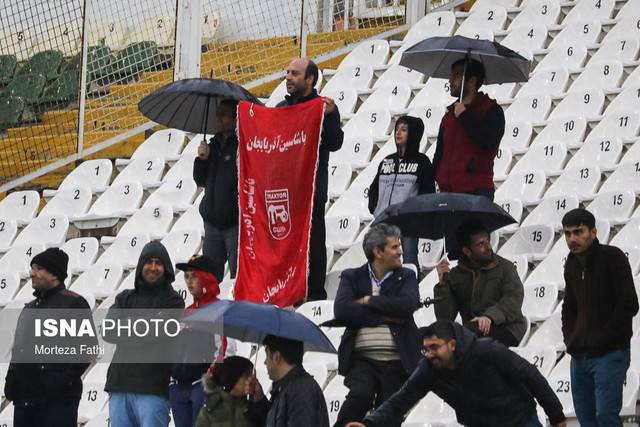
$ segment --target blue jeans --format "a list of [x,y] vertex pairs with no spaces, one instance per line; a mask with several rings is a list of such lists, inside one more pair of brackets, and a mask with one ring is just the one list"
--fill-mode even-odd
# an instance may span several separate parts
[[148,394],[114,392],[109,394],[109,415],[112,427],[167,427],[169,423],[169,401],[161,396]]
[[573,358],[570,366],[572,387],[572,394],[576,415],[581,427],[608,427],[623,426],[619,416],[622,406],[623,386],[630,363],[630,349],[612,351],[599,357],[579,359]]
[[230,278],[235,278],[237,266],[238,242],[238,235],[239,229],[237,226],[228,228],[218,228],[205,221],[204,222],[205,233],[203,241],[203,254],[212,260],[213,266],[213,272],[220,283],[224,277],[224,268],[225,262],[229,262]]
[[201,383],[196,383],[198,384],[185,386],[185,385],[172,384],[170,387],[170,401],[174,419],[175,427],[195,427],[198,414],[204,402],[204,391]]

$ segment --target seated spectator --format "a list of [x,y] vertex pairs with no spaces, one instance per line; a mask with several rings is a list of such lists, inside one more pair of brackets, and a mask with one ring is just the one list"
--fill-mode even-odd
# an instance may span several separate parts
[[329,427],[329,422],[326,404],[321,388],[310,374],[306,372],[302,365],[303,351],[303,343],[299,341],[268,335],[263,341],[266,353],[265,363],[269,377],[273,381],[271,389],[271,397],[265,425],[267,427],[305,426],[312,427]]
[[261,387],[254,374],[254,366],[248,359],[237,356],[232,356],[225,359],[220,363],[215,365],[211,372],[203,376],[203,385],[206,396],[204,405],[199,412],[196,427],[222,427],[226,426],[247,427],[259,427],[264,425],[264,418],[267,408],[267,401]]
[[[394,135],[397,152],[389,155],[382,160],[378,168],[377,174],[369,188],[368,199],[368,206],[371,213],[376,217],[390,205],[402,202],[408,198],[416,195],[435,192],[435,180],[433,167],[428,157],[424,154],[419,152],[420,142],[424,132],[424,123],[420,118],[409,116],[402,116],[396,121]],[[419,272],[418,255],[418,237],[402,237],[402,247],[404,255],[404,263],[414,264]]]
[[455,236],[461,251],[458,267],[451,269],[447,260],[443,259],[437,266],[439,282],[434,289],[436,319],[454,320],[459,313],[466,326],[479,336],[489,336],[508,346],[517,346],[526,331],[526,321],[521,310],[524,294],[523,286],[513,263],[493,253],[489,234],[480,222],[470,221],[460,226]]
[[335,427],[342,427],[350,421],[360,421],[370,409],[378,406],[397,391],[415,367],[419,359],[419,347],[417,329],[412,316],[419,305],[419,294],[416,277],[413,271],[402,267],[402,249],[400,245],[400,232],[398,228],[383,223],[370,228],[364,237],[363,246],[368,262],[359,268],[343,270],[334,306],[335,318],[347,325],[339,349],[339,373],[345,376],[345,384],[350,390],[340,410]]

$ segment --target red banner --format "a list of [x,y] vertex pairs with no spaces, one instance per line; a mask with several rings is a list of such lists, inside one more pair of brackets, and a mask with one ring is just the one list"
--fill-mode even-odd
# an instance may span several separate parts
[[239,199],[240,217],[237,278],[234,291],[235,299],[256,302],[266,302],[282,307],[301,301],[306,297],[306,289],[310,230],[320,134],[323,114],[323,99],[317,98],[311,101],[291,106],[276,108],[263,107],[242,101],[238,108],[239,157]]

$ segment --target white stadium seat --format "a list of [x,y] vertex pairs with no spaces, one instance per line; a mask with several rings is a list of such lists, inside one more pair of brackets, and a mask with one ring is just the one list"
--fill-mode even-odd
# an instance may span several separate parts
[[24,244],[41,243],[48,247],[59,247],[65,242],[69,225],[69,221],[67,217],[63,215],[40,215],[35,219],[20,232],[14,241],[14,245]]
[[2,270],[4,271],[0,271],[0,307],[3,307],[11,301],[17,292],[20,286],[20,275],[15,271],[6,271]]
[[528,80],[517,93],[517,97],[527,96],[525,95],[545,94],[554,97],[558,97],[564,94],[569,80],[569,70],[565,67],[558,67],[554,68],[545,68],[547,69],[536,68]]
[[59,248],[69,256],[68,271],[71,274],[78,274],[84,271],[92,265],[99,251],[99,241],[94,237],[81,237],[68,240]]
[[624,72],[624,68],[621,61],[612,59],[608,60],[599,60],[595,61],[592,59],[571,86],[568,92],[580,91],[595,87],[600,88],[607,92],[616,91],[620,86]]
[[38,192],[31,190],[25,191],[16,191],[8,194],[4,199],[0,201],[0,217],[7,219],[12,219],[16,221],[18,225],[24,225],[29,223],[35,215],[39,206],[40,198]]
[[47,202],[41,211],[39,215],[64,215],[71,219],[81,216],[86,213],[92,201],[92,192],[88,187],[82,186],[78,186],[70,187],[57,191],[55,195]]
[[301,314],[306,317],[317,325],[334,318],[333,311],[333,307],[334,301],[330,300],[325,300],[323,301],[310,301],[303,304],[295,310],[296,312]]
[[634,192],[630,190],[623,189],[606,192],[601,190],[591,203],[586,208],[596,217],[605,220],[614,225],[626,223],[631,216],[635,203],[636,196]]
[[560,2],[556,0],[528,0],[522,5],[524,6],[521,11],[517,14],[509,25],[509,29],[529,25],[542,25],[548,27],[557,23],[561,12]]
[[558,351],[564,351],[566,347],[564,343],[561,327],[561,318],[560,313],[557,309],[555,313],[544,321],[535,332],[533,332],[527,343],[527,346],[553,346]]
[[568,41],[568,42],[550,47],[549,51],[536,67],[535,71],[538,72],[543,70],[556,69],[559,67],[566,68],[570,73],[579,72],[587,58],[588,50],[585,45],[576,41]]
[[550,120],[535,138],[530,145],[561,141],[569,148],[577,148],[581,146],[583,141],[587,126],[587,122],[584,118],[575,116],[567,116],[567,117]]
[[391,116],[390,111],[384,108],[374,108],[367,110],[360,109],[348,123],[343,128],[345,138],[350,137],[357,137],[361,138],[368,135],[372,137],[375,141],[383,141],[388,138],[391,122]]
[[442,239],[437,240],[425,239],[419,239],[418,244],[418,262],[421,268],[427,269],[434,268],[435,266],[440,260],[443,254],[444,242]]
[[138,182],[124,182],[119,184],[113,184],[93,203],[86,216],[80,218],[74,221],[74,225],[79,229],[114,226],[120,218],[133,214],[139,208],[143,193],[143,186]]
[[591,58],[590,63],[595,62],[611,60],[621,61],[622,64],[626,66],[633,66],[640,51],[640,39],[633,36],[624,35],[616,37],[610,37],[608,33],[597,52]]
[[136,267],[140,253],[145,244],[150,241],[148,234],[144,233],[133,233],[131,234],[118,236],[113,242],[100,256],[95,263],[102,264],[112,263],[120,265],[125,269],[132,269]]
[[104,191],[108,186],[112,175],[113,165],[109,159],[94,159],[83,162],[71,171],[65,178],[59,186],[57,190],[44,190],[43,195],[46,198],[52,197],[56,192],[69,187],[85,186],[90,188],[93,193]]
[[341,196],[348,187],[351,182],[353,171],[351,165],[348,163],[335,163],[331,162],[329,165],[329,170],[328,193],[330,197],[335,198]]
[[139,158],[146,158],[161,157],[167,161],[176,160],[178,159],[183,147],[185,138],[185,132],[177,129],[164,129],[155,132],[150,136],[135,150],[130,159],[116,159],[116,166],[124,165],[128,164],[131,160]]
[[524,286],[524,298],[522,308],[523,315],[527,316],[531,321],[540,321],[550,317],[556,307],[558,296],[558,289],[556,285],[552,284],[536,284],[538,285]]
[[640,164],[637,162],[622,162],[616,169],[611,176],[608,177],[599,190],[603,192],[609,192],[618,190],[622,188],[633,191],[637,194],[640,193]]
[[337,151],[330,153],[330,163],[334,164],[340,162],[348,163],[354,168],[361,168],[365,167],[369,164],[374,145],[373,139],[371,135],[358,136],[354,133],[352,133],[347,137],[345,137],[341,148]]
[[191,205],[197,191],[197,185],[191,176],[177,179],[167,180],[157,189],[152,192],[143,205],[143,207],[168,206],[177,212],[181,212],[187,210]]
[[[373,86],[374,90],[380,87],[402,83],[414,88],[419,87],[423,84],[425,76],[419,72],[397,64],[392,64],[376,81]],[[342,110],[340,110],[341,114]]]
[[420,118],[423,122],[425,126],[424,134],[428,137],[437,137],[439,130],[441,121],[446,112],[446,107],[441,105],[427,105],[423,106],[418,106],[414,107],[409,111],[408,115]]
[[354,215],[347,215],[343,216],[325,216],[326,230],[326,242],[338,250],[345,249],[352,245],[360,229],[360,219]]
[[328,92],[337,91],[343,88],[352,89],[360,91],[370,88],[372,80],[374,75],[372,65],[365,63],[347,66],[338,69],[334,76],[326,83],[323,89],[323,92]]
[[510,26],[509,33],[501,42],[501,44],[513,50],[517,51],[523,47],[530,49],[534,53],[538,52],[543,48],[548,35],[547,25],[528,23],[530,24],[516,27]]
[[546,186],[546,175],[540,170],[532,170],[519,173],[511,173],[508,177],[496,190],[495,195],[495,200],[512,199],[518,199],[526,205],[536,204],[539,200]]
[[427,423],[427,420],[438,425],[445,425],[456,420],[456,415],[454,410],[450,406],[434,393],[429,393],[423,398],[417,404],[409,413],[405,421],[402,425],[405,427],[427,427],[431,425]]
[[554,242],[554,230],[552,226],[544,224],[529,226],[522,226],[515,232],[499,250],[498,254],[505,257],[510,257],[516,255],[525,255],[530,260],[542,260],[549,252]]
[[338,68],[349,67],[354,65],[369,64],[375,67],[380,66],[386,63],[389,57],[390,50],[388,42],[382,38],[377,40],[370,40],[361,43],[355,48],[343,59]]
[[[147,234],[152,239],[160,239],[166,235],[173,220],[173,211],[171,207],[166,205],[153,205],[144,207],[137,211],[129,218],[118,232],[118,236],[125,236],[130,234],[143,233]],[[116,240],[103,237],[102,241],[103,243]]]
[[569,23],[558,33],[550,43],[549,48],[552,48],[559,45],[565,45],[568,43],[577,43],[586,46],[596,43],[601,31],[601,22],[587,18],[588,19],[581,18]]
[[594,120],[598,118],[601,113],[605,99],[605,93],[600,89],[592,88],[568,93],[566,97],[560,102],[550,114],[549,119],[573,117],[581,117],[590,120]]
[[494,174],[494,181],[504,181],[506,178],[513,162],[513,153],[509,147],[500,147],[497,152],[494,162],[493,172]]
[[548,142],[543,144],[541,143],[532,145],[520,160],[515,164],[511,170],[512,173],[516,173],[531,170],[542,170],[548,176],[561,175],[567,154],[567,147],[561,142]]
[[566,353],[549,375],[548,380],[549,384],[554,391],[563,406],[565,415],[569,417],[574,416],[574,407],[572,398],[570,368],[569,370],[571,356]]
[[577,21],[582,21],[588,19],[601,21],[601,22],[611,18],[616,2],[616,0],[599,0],[595,1],[581,1],[577,2],[565,17],[562,24],[566,24]]
[[533,124],[538,124],[545,121],[552,105],[551,98],[547,95],[532,95],[528,96],[520,97],[515,98],[513,103],[505,110],[505,121],[524,121]]
[[322,95],[333,99],[338,107],[341,119],[350,118],[354,111],[359,98],[358,97],[358,93],[355,89],[343,87],[332,89],[322,91]]
[[85,271],[71,284],[70,289],[76,292],[93,295],[96,298],[105,298],[112,294],[118,287],[123,276],[123,269],[121,265],[117,263],[109,263],[99,262],[92,265]]
[[194,160],[197,154],[189,151],[181,154],[180,158],[166,173],[162,179],[162,182],[165,183],[168,181],[176,181],[182,179],[193,179],[193,172]]
[[545,224],[550,225],[556,230],[561,229],[561,220],[566,213],[571,210],[579,207],[579,201],[576,196],[566,195],[560,195],[551,197],[545,198],[536,206],[522,222],[520,226],[525,226]]
[[11,248],[14,239],[17,233],[18,228],[17,223],[15,219],[0,218],[0,253],[5,252]]
[[520,121],[507,121],[505,124],[505,131],[502,139],[500,143],[500,148],[509,148],[514,153],[524,153],[528,148],[533,133],[532,124]]
[[142,184],[144,188],[159,186],[164,170],[165,166],[164,159],[160,157],[139,157],[132,160],[114,179],[112,185],[128,182],[138,182]]
[[23,279],[28,277],[31,268],[30,263],[31,259],[40,252],[44,251],[45,247],[44,243],[38,242],[39,243],[23,244],[14,244],[0,259],[0,271],[7,272],[16,272]]
[[204,223],[201,215],[199,211],[199,202],[196,203],[184,212],[176,221],[171,228],[171,231],[186,230],[195,229],[199,230],[201,234],[204,234]]
[[487,29],[493,32],[502,30],[507,20],[507,11],[505,7],[498,4],[492,3],[490,4],[484,4],[478,7],[476,7],[457,29],[456,34],[468,34],[471,32],[478,30],[485,30]]
[[555,285],[558,290],[564,290],[565,285],[563,276],[564,266],[568,252],[565,242],[559,242],[565,246],[565,251],[550,252],[547,256],[529,275],[524,284],[526,286],[530,286],[550,284]]
[[566,168],[580,167],[592,165],[597,165],[604,171],[615,169],[618,163],[622,153],[623,145],[622,140],[618,137],[599,137],[590,135],[585,141],[581,148],[576,152],[566,165]]
[[[402,45],[410,46],[415,43],[430,37],[452,35],[456,22],[455,14],[451,11],[436,11],[427,14],[411,27],[402,41]],[[391,43],[392,47],[394,44],[392,41]]]
[[545,193],[545,197],[564,195],[576,195],[580,200],[593,199],[597,188],[601,181],[601,174],[600,170],[596,165],[566,169],[558,179],[551,184]]
[[162,239],[161,243],[166,247],[167,251],[171,257],[173,264],[186,262],[200,249],[202,236],[201,232],[195,228],[190,230],[173,230]]
[[373,93],[366,99],[360,107],[359,110],[368,110],[378,108],[383,108],[388,110],[393,114],[397,114],[404,111],[406,108],[412,93],[410,86],[403,82],[394,82],[382,85],[375,89]]
[[420,91],[413,99],[410,103],[408,108],[411,109],[415,107],[428,105],[447,106],[453,103],[457,99],[450,95],[449,83],[448,79],[433,78],[429,78],[426,82],[424,87]]
[[516,347],[518,348],[511,347],[510,350],[516,353],[533,365],[538,369],[543,376],[547,377],[555,365],[556,361],[556,349],[552,346],[530,346],[528,345],[524,347]]

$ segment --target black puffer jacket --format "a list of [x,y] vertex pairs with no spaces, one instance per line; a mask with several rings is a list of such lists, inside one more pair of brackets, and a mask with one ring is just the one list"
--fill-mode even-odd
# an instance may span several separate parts
[[[64,283],[55,288],[42,292],[38,291],[34,292],[36,299],[26,304],[19,317],[13,349],[12,360],[9,366],[4,389],[6,397],[18,406],[29,406],[61,399],[80,399],[82,392],[82,385],[81,376],[90,364],[87,356],[87,363],[14,363],[22,357],[29,358],[35,356],[33,348],[34,338],[29,331],[33,330],[32,321],[39,316],[40,309],[64,309],[65,318],[79,319],[83,318],[90,319],[91,313],[89,305],[83,297],[71,291],[65,289]],[[86,345],[91,347],[98,343],[96,337],[84,338]],[[59,338],[52,338],[58,343],[49,343],[55,345],[63,345]],[[43,310],[48,318],[53,312],[49,310]],[[74,343],[70,343],[75,348],[80,348]]]
[[312,376],[306,372],[302,366],[296,366],[285,377],[273,383],[271,391],[271,399],[269,403],[269,409],[266,419],[265,427],[302,427],[306,426],[321,427],[329,427],[329,421],[327,409],[322,390]]
[[[184,301],[171,285],[175,279],[173,267],[169,256],[164,246],[156,241],[152,241],[143,248],[137,265],[136,274],[135,289],[128,289],[121,292],[117,295],[114,305],[110,309],[106,317],[115,320],[118,316],[112,309],[158,309],[169,308],[180,309],[184,308]],[[105,390],[109,392],[123,392],[160,395],[169,398],[169,381],[172,364],[167,363],[122,363],[112,362],[108,370]],[[141,277],[142,267],[147,260],[153,257],[158,258],[163,262],[165,269],[165,282],[152,285],[147,284]],[[114,360],[127,360],[126,354],[139,348],[144,348],[145,352],[152,353],[153,342],[143,340],[133,341],[129,340],[125,343],[121,341],[114,355]],[[104,340],[118,343],[119,341],[107,335]],[[157,351],[166,351],[166,347],[160,346]]]
[[471,332],[459,324],[451,322],[454,326],[456,343],[455,358],[455,369],[434,369],[426,358],[422,359],[417,368],[402,388],[373,413],[365,418],[364,424],[370,427],[381,427],[390,425],[392,420],[399,420],[421,399],[431,390],[455,409],[458,423],[471,427],[522,427],[529,416],[535,412],[536,405],[534,397],[545,411],[553,426],[565,419],[560,402],[543,376],[535,367],[498,342],[488,338],[479,339]]
[[[340,114],[336,105],[332,112],[324,115],[322,128],[317,170],[316,177],[316,188],[315,192],[314,205],[325,205],[328,195],[328,164],[330,152],[339,150],[343,144],[344,134],[341,128]],[[284,100],[277,104],[278,107],[296,104],[309,101],[318,97],[320,97],[314,88],[309,96],[300,98],[295,101],[291,96],[287,95]]]

